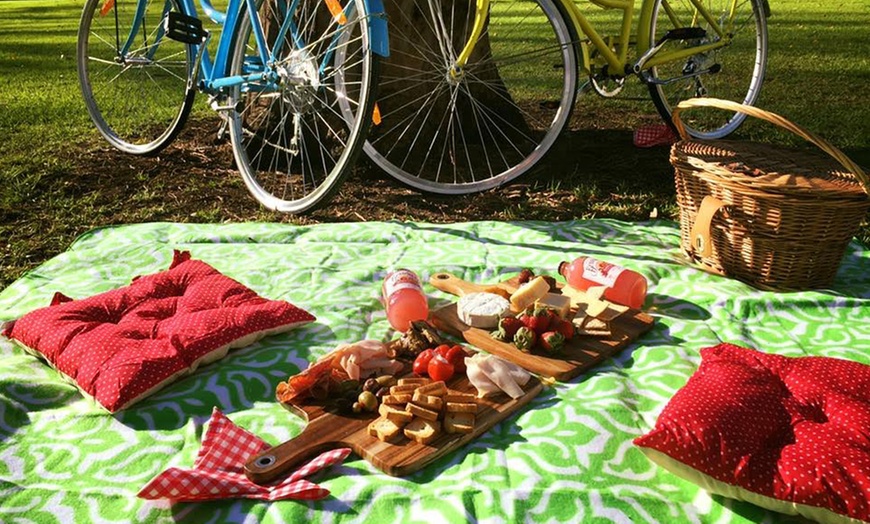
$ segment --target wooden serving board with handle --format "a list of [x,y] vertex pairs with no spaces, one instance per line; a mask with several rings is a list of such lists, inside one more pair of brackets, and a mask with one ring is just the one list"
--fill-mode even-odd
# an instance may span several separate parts
[[[604,338],[588,336],[574,336],[559,353],[551,355],[536,352],[528,353],[521,351],[512,343],[500,341],[491,336],[491,331],[469,326],[458,318],[457,304],[453,303],[431,312],[429,320],[437,329],[461,338],[476,347],[515,363],[534,373],[559,380],[569,380],[613,355],[651,329],[654,324],[654,318],[640,310],[630,309],[610,322],[610,336]],[[430,283],[437,289],[459,296],[469,293],[484,291],[494,285],[485,285],[467,282],[449,273],[435,273],[430,278]],[[495,285],[511,293],[519,287],[516,277]]]
[[[491,397],[477,399],[478,409],[473,433],[464,434],[449,434],[443,431],[429,444],[423,445],[409,439],[402,435],[391,442],[383,442],[368,434],[368,425],[378,417],[377,413],[354,415],[343,415],[324,410],[323,404],[307,399],[294,403],[282,403],[283,406],[307,421],[307,425],[299,435],[288,441],[273,447],[254,457],[245,466],[246,475],[253,481],[260,484],[267,483],[328,449],[347,447],[385,473],[392,476],[404,476],[413,473],[471,441],[504,419],[515,413],[541,392],[543,385],[534,375],[523,388],[524,395],[514,400],[502,393]],[[447,384],[449,388],[456,391],[476,394],[477,390],[464,375],[456,375]]]

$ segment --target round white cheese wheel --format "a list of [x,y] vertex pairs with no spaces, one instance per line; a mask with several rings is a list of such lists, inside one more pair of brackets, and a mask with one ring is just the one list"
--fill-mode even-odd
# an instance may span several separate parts
[[457,307],[459,319],[463,322],[473,327],[488,329],[497,327],[499,320],[510,308],[510,302],[502,296],[492,293],[480,292],[478,293],[472,293],[462,296],[459,301]]

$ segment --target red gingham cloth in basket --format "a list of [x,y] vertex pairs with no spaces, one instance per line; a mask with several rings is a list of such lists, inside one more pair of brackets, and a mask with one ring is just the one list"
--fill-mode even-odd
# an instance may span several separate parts
[[303,478],[330,465],[342,462],[352,451],[348,448],[341,448],[324,452],[281,481],[268,485],[259,485],[252,482],[245,476],[243,466],[253,456],[270,447],[263,440],[236,425],[215,407],[200,451],[192,469],[172,467],[161,473],[145,485],[137,495],[142,498],[153,499],[167,498],[178,501],[194,501],[231,498],[251,498],[271,501],[285,499],[317,500],[328,496],[330,492]]
[[646,125],[635,130],[633,136],[633,142],[636,147],[647,148],[662,145],[671,145],[679,139],[669,125],[665,124],[656,124],[654,125]]

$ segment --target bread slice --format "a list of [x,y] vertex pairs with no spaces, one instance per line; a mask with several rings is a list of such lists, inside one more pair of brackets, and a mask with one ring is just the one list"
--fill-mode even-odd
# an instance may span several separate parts
[[390,420],[402,427],[413,419],[413,415],[409,412],[403,409],[398,409],[390,405],[382,403],[379,407],[379,413],[381,416]]
[[381,400],[381,404],[400,405],[404,405],[412,400],[412,395],[409,393],[401,393],[403,394],[391,395],[384,395]]
[[470,413],[455,413],[451,412],[446,414],[444,420],[444,431],[450,434],[457,433],[472,433],[474,429],[476,417]]
[[453,390],[448,390],[448,391],[444,398],[445,402],[472,403],[476,402],[476,396],[471,393],[464,393]]
[[440,411],[443,405],[442,397],[436,396],[432,396],[421,393],[419,389],[413,393],[412,401],[413,403],[430,410],[436,411]]
[[418,385],[423,385],[428,384],[432,381],[428,378],[424,377],[404,377],[406,378],[401,378],[397,380],[397,385],[402,386],[411,384]]
[[383,417],[380,417],[368,425],[368,433],[382,441],[389,441],[395,439],[402,431],[402,427],[397,424],[393,421]]
[[420,387],[416,390],[421,394],[433,396],[443,396],[447,393],[447,389],[446,384],[442,381],[437,381]]
[[422,418],[415,418],[412,422],[405,426],[404,431],[405,436],[412,440],[421,444],[427,444],[434,440],[441,432],[441,426],[439,422],[429,420]]
[[476,403],[469,403],[447,402],[445,407],[446,413],[467,413],[476,414],[478,407]]
[[437,420],[439,416],[439,411],[435,411],[418,405],[413,403],[409,403],[406,408],[408,412],[417,417],[433,421]]
[[396,395],[406,393],[412,394],[421,384],[405,384],[403,385],[395,385],[390,387],[389,394]]

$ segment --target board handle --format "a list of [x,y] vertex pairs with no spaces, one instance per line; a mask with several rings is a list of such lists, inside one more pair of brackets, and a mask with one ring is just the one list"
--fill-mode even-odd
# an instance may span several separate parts
[[323,452],[340,447],[347,447],[343,442],[336,440],[324,440],[324,431],[319,431],[316,424],[309,424],[299,435],[292,439],[268,449],[250,459],[244,466],[245,475],[253,482],[257,484],[265,484],[279,477],[304,461],[310,459]]
[[442,291],[458,296],[462,296],[471,293],[484,291],[488,286],[485,286],[465,281],[451,273],[443,272],[431,274],[429,281],[432,286]]

